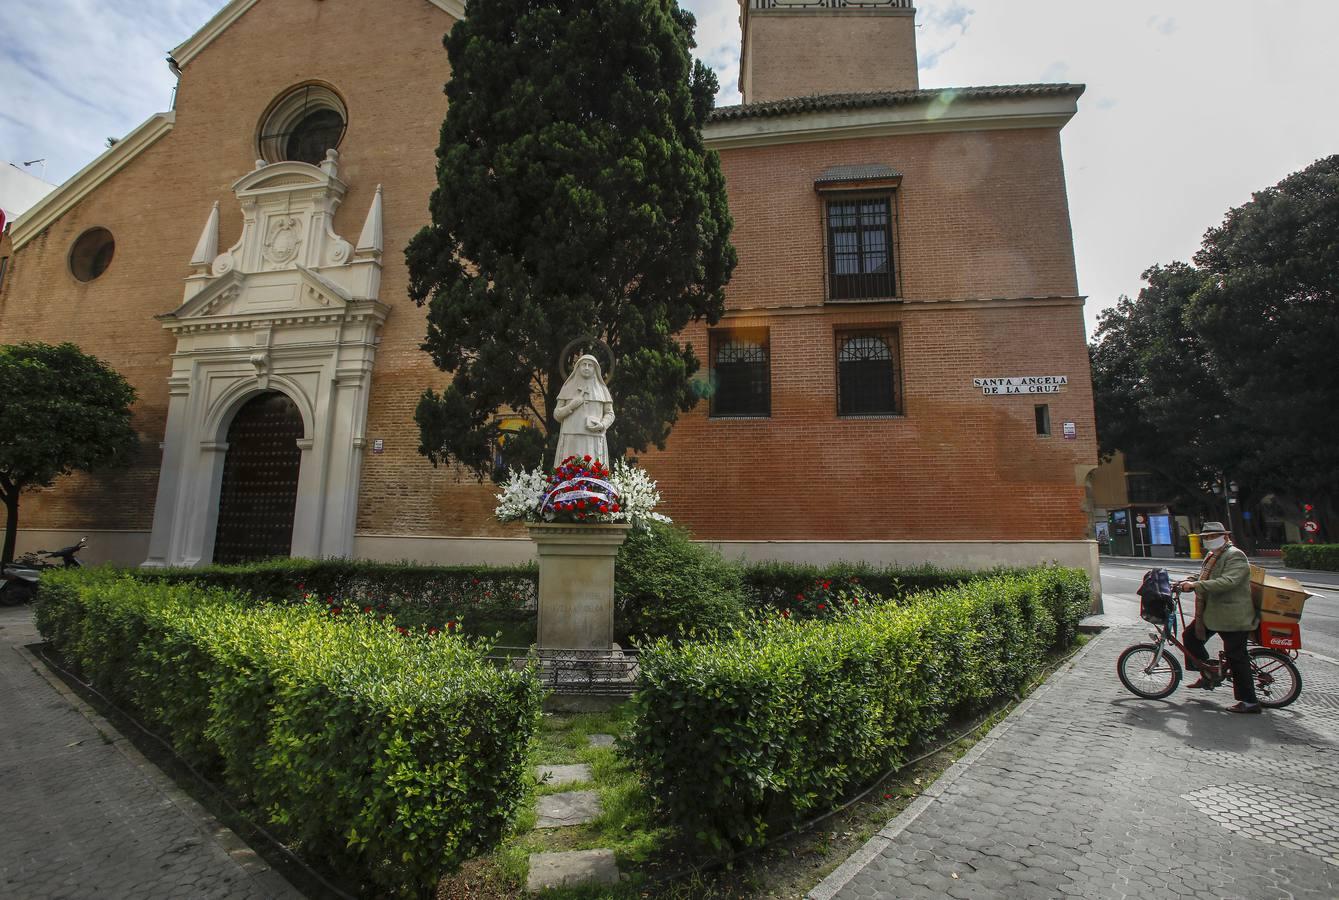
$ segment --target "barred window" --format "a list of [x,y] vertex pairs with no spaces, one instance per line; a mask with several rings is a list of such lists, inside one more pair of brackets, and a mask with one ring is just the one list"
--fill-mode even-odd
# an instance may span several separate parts
[[838,334],[838,412],[840,416],[896,415],[900,412],[897,384],[898,376],[896,334],[889,332],[850,332]]
[[263,119],[259,139],[260,154],[268,162],[297,161],[319,166],[325,160],[328,149],[338,149],[344,136],[348,117],[344,104],[334,91],[322,85],[308,84],[292,90],[274,104]]
[[711,332],[711,374],[713,387],[711,407],[711,415],[725,417],[770,417],[770,354],[766,330]]
[[896,296],[894,253],[894,212],[891,195],[876,197],[829,199],[826,204],[827,225],[829,298],[834,300],[891,298]]

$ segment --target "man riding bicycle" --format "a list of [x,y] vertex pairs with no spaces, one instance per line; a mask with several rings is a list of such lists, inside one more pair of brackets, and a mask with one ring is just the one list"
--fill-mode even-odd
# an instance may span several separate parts
[[1220,522],[1204,522],[1201,534],[1203,545],[1209,552],[1205,559],[1198,579],[1181,581],[1177,586],[1179,591],[1195,593],[1195,618],[1186,629],[1183,640],[1187,651],[1186,664],[1188,668],[1199,668],[1202,675],[1191,687],[1211,689],[1224,679],[1216,664],[1195,662],[1210,659],[1204,643],[1216,632],[1221,637],[1231,671],[1236,704],[1227,708],[1229,712],[1259,714],[1262,710],[1256,695],[1247,648],[1248,641],[1258,625],[1258,616],[1251,598],[1249,562],[1245,553],[1231,543],[1229,531]]

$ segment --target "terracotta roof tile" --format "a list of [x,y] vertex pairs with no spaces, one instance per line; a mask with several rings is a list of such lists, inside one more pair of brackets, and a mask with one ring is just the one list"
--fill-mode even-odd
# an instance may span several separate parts
[[1017,98],[1057,96],[1081,96],[1086,85],[1061,83],[925,89],[912,91],[831,94],[781,99],[763,102],[722,107],[713,110],[709,119],[711,123],[750,118],[772,117],[831,110],[855,109],[923,103],[943,97],[958,99],[974,99]]

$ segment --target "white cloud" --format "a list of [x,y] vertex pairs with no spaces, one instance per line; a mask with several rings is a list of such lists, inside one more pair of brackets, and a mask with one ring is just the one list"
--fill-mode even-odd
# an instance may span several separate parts
[[26,160],[46,158],[48,181],[62,182],[102,152],[109,137],[121,138],[153,113],[169,108],[174,80],[164,61],[168,51],[205,23],[221,4],[215,0],[14,0],[6,3],[0,33],[0,82],[5,100],[0,111],[0,158]]

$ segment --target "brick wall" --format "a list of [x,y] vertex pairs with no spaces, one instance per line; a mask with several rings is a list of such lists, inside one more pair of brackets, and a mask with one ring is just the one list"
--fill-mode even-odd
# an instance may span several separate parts
[[[727,295],[734,322],[767,326],[771,333],[773,416],[761,421],[711,420],[705,404],[682,418],[667,450],[643,457],[662,483],[673,516],[709,538],[1079,538],[1087,527],[1073,466],[1094,461],[1092,407],[1057,132],[1038,129],[879,138],[734,150],[723,154],[741,261]],[[156,488],[173,340],[152,317],[177,307],[192,251],[213,202],[222,201],[221,248],[233,244],[242,220],[229,186],[253,167],[260,118],[272,101],[296,83],[326,82],[344,98],[350,115],[339,171],[351,188],[334,224],[340,235],[355,240],[378,182],[385,191],[385,269],[380,298],[392,307],[376,360],[367,429],[368,443],[381,438],[385,452],[364,457],[357,532],[398,535],[518,535],[492,521],[493,488],[456,469],[434,469],[419,454],[413,409],[423,389],[447,383],[420,349],[424,313],[407,300],[403,248],[427,217],[448,67],[439,39],[451,20],[428,3],[396,2],[391,16],[383,0],[263,0],[184,68],[174,129],[13,257],[0,302],[0,340],[72,340],[121,371],[141,393],[134,414],[146,448],[131,470],[102,478],[75,477],[24,499],[22,524],[28,528],[149,529]],[[901,283],[909,301],[1069,297],[1059,305],[935,304],[824,307],[822,213],[812,180],[828,165],[885,162],[905,174],[899,195]],[[901,334],[904,417],[840,421],[835,414],[834,328],[852,324],[896,327]],[[1033,435],[1032,398],[983,398],[970,387],[972,376],[1067,374],[1068,390],[1051,397],[1054,437]],[[65,258],[75,237],[96,224],[109,228],[118,240],[115,261],[104,276],[85,286],[70,277]],[[705,327],[684,334],[706,356]],[[1078,441],[1061,439],[1062,421],[1077,422]]]
[[824,9],[749,9],[743,62],[745,67],[741,88],[745,103],[753,103],[791,97],[847,92],[916,90],[918,83],[914,14],[912,10]]

